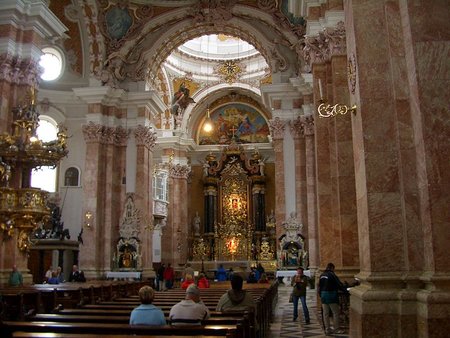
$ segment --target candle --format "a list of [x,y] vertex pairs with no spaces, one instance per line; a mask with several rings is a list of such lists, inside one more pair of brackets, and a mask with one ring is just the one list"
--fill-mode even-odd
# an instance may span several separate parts
[[319,91],[320,99],[324,98],[323,97],[323,93],[321,79],[319,79],[318,82],[319,87]]

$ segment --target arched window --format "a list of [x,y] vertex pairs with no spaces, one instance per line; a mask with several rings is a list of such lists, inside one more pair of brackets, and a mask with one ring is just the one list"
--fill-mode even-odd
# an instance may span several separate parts
[[64,185],[68,187],[71,186],[76,186],[76,187],[80,186],[80,178],[79,169],[75,167],[70,167],[65,171],[64,180]]
[[[37,188],[50,192],[55,192],[56,190],[57,169],[48,166],[44,166],[40,168],[33,169],[31,176],[31,186]],[[57,134],[58,130],[56,121],[49,117],[40,115],[39,126],[36,131],[37,136],[41,141],[46,142],[57,139]]]

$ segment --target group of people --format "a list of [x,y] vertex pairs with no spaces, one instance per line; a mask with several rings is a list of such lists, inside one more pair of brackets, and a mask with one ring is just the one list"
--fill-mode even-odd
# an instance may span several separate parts
[[161,263],[160,267],[157,269],[156,274],[155,286],[157,290],[161,291],[165,290],[172,289],[174,285],[175,276],[175,272],[170,263],[168,263],[167,268],[164,263]]
[[[321,300],[323,317],[326,335],[343,333],[343,329],[340,329],[339,312],[339,291],[344,292],[348,292],[343,284],[334,272],[335,267],[333,263],[328,263],[328,264],[325,270],[320,276],[318,286],[318,294]],[[296,321],[298,317],[298,303],[301,302],[304,317],[306,325],[310,323],[310,317],[308,308],[306,302],[306,292],[309,279],[304,273],[303,267],[299,267],[296,274],[293,278],[291,284],[293,288],[291,294],[293,306],[293,320]],[[331,329],[330,322],[330,311],[332,314],[334,331]]]
[[[201,300],[201,288],[192,282],[186,289],[185,299],[174,305],[169,312],[168,322],[172,325],[200,325],[202,321],[210,317],[210,312],[208,308]],[[162,310],[152,304],[155,296],[154,290],[149,286],[144,286],[139,291],[139,295],[141,304],[131,312],[129,324],[134,325],[166,325],[167,323]],[[251,294],[242,288],[244,279],[238,274],[235,274],[231,279],[231,289],[222,295],[216,307],[216,311],[236,311],[255,310],[255,303]]]
[[62,268],[59,266],[54,270],[53,271],[52,266],[50,266],[48,270],[46,272],[44,278],[44,283],[51,284],[57,284],[64,283],[65,281],[64,275],[62,272]]

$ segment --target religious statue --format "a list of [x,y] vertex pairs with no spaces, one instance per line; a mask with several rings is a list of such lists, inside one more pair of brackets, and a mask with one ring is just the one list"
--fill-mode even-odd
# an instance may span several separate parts
[[127,268],[131,268],[132,266],[133,258],[132,254],[128,248],[127,249],[126,247],[121,256],[121,259],[122,267]]
[[210,164],[206,161],[204,162],[203,163],[203,176],[206,177],[208,176],[209,172]]
[[197,211],[193,221],[194,231],[195,235],[198,235],[200,230],[200,222],[201,222],[199,214],[198,216],[198,211]]
[[264,176],[264,168],[265,166],[264,159],[259,159],[258,162],[259,169],[260,171],[260,175],[263,176]]

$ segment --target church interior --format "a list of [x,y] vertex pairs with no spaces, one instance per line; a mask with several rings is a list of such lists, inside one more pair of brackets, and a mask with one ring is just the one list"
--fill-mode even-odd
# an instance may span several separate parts
[[450,6],[447,0],[208,0],[2,0],[0,4],[0,285],[6,285],[13,265],[23,274],[23,284],[41,283],[48,266],[61,266],[66,278],[76,263],[89,281],[123,276],[153,279],[162,263],[171,264],[179,275],[187,264],[214,277],[219,266],[246,274],[259,263],[273,279],[302,265],[316,282],[328,263],[333,262],[340,280],[358,284],[350,289],[348,336],[353,337],[444,337],[450,330],[450,90]]

